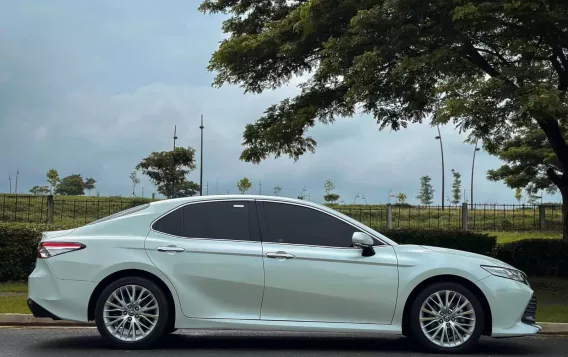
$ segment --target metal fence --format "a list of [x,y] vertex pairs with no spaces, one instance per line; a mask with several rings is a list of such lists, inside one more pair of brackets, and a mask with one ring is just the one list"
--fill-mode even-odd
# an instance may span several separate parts
[[[560,205],[549,205],[465,204],[456,206],[422,206],[400,205],[333,205],[334,209],[355,219],[377,230],[389,228],[442,229],[466,229],[484,231],[532,231],[539,230],[562,231],[562,209]],[[90,197],[67,199],[60,196],[55,197],[27,195],[0,195],[0,222],[18,222],[45,223],[49,219],[54,223],[78,225],[86,224],[101,218],[149,201],[149,199],[106,198]]]
[[409,205],[363,206],[334,206],[334,209],[355,219],[375,229],[401,228],[424,229],[451,230],[467,229],[481,231],[534,231],[538,230],[561,231],[563,222],[561,205],[523,205],[501,204],[466,204],[454,206],[414,206]]

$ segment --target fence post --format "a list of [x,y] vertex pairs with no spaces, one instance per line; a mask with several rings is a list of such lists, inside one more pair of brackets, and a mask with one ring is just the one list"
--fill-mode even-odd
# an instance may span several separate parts
[[543,205],[539,205],[539,222],[540,230],[544,230],[543,231],[546,229],[545,210],[545,206]]
[[392,206],[391,204],[387,204],[387,229],[392,229]]
[[54,196],[50,194],[50,195],[47,196],[47,222],[48,224],[52,224],[53,223],[54,207]]
[[468,204],[464,202],[463,204],[462,202],[461,221],[461,229],[465,231],[466,230],[468,230]]

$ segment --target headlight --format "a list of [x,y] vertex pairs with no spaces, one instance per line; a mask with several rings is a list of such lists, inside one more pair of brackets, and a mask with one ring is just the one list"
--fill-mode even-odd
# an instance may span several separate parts
[[481,267],[488,272],[493,275],[505,278],[510,279],[524,283],[528,285],[528,282],[525,274],[519,270],[500,267],[494,266],[486,266],[482,265]]

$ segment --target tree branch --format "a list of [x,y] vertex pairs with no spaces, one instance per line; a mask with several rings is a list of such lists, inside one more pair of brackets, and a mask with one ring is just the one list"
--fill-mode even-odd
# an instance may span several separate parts
[[552,167],[548,167],[546,171],[546,173],[548,177],[556,186],[560,188],[562,180],[561,179]]

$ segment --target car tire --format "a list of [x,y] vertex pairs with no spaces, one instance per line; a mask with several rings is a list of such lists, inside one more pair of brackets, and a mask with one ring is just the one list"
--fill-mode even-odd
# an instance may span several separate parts
[[478,342],[484,327],[484,314],[482,306],[475,294],[461,284],[450,282],[440,282],[428,286],[418,293],[411,306],[410,329],[414,340],[431,352],[456,354],[468,351]]
[[106,342],[116,348],[125,349],[139,349],[148,348],[160,339],[167,332],[168,321],[170,321],[168,301],[162,289],[149,279],[138,277],[125,277],[117,280],[108,285],[101,293],[97,301],[95,309],[95,321],[99,332]]

